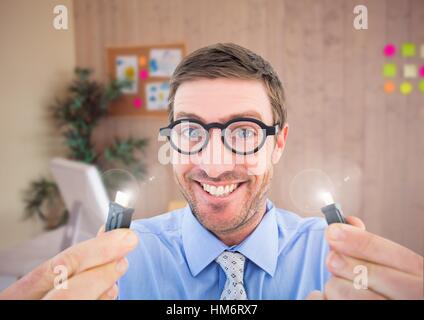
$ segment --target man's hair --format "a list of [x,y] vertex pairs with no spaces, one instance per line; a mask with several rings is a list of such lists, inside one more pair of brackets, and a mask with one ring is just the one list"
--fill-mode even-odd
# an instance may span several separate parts
[[191,53],[182,60],[173,73],[170,83],[170,90],[168,103],[169,121],[172,122],[174,115],[174,101],[177,89],[182,83],[198,79],[205,79],[227,78],[249,80],[257,80],[262,81],[266,89],[271,104],[274,121],[281,129],[286,121],[287,114],[284,91],[282,84],[278,76],[269,63],[260,56],[245,48],[232,43],[220,43],[201,48]]

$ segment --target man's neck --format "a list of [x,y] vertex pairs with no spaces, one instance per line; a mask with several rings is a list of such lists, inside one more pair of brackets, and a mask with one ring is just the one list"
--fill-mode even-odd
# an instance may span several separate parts
[[237,245],[244,241],[256,228],[259,224],[265,214],[266,208],[266,201],[261,206],[259,210],[240,228],[233,231],[219,234],[215,234],[222,242],[228,246],[232,246]]

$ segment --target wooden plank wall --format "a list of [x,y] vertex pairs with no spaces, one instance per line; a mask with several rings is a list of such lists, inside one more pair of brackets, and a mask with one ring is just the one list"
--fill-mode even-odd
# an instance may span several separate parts
[[[327,174],[335,186],[337,200],[341,202],[346,212],[363,218],[370,230],[401,243],[424,254],[424,199],[423,195],[424,176],[422,168],[424,156],[424,95],[415,91],[407,97],[397,94],[389,96],[383,93],[381,70],[383,61],[382,48],[387,41],[397,44],[409,40],[420,44],[424,43],[424,1],[420,0],[230,0],[74,0],[77,65],[92,67],[98,79],[106,79],[105,47],[185,41],[189,52],[206,45],[218,42],[234,42],[247,47],[263,56],[271,62],[284,82],[288,98],[290,131],[288,145],[283,160],[276,169],[271,198],[277,205],[304,215],[318,214],[295,205],[289,188],[298,175],[310,169]],[[101,147],[115,135],[137,135],[151,138],[151,142],[146,158],[151,176],[157,177],[142,190],[148,202],[137,214],[141,217],[165,211],[169,199],[182,199],[172,179],[172,171],[157,164],[157,128],[167,123],[166,119],[113,118],[104,122],[96,133],[96,143]],[[353,6],[364,3],[368,8],[369,30],[358,31],[353,28]]]

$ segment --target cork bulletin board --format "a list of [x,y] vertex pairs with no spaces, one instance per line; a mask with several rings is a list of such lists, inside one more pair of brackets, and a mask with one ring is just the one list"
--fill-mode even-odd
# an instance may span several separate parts
[[118,101],[113,103],[110,109],[110,116],[150,116],[167,117],[167,103],[169,91],[169,81],[172,74],[178,64],[186,54],[185,45],[181,44],[156,45],[124,47],[112,47],[107,49],[108,74],[111,79],[124,79],[130,81],[131,86],[122,90],[123,95]]

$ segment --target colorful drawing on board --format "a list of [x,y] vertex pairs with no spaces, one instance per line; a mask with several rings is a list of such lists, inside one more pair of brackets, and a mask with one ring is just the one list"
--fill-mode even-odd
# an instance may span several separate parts
[[149,74],[148,70],[144,69],[140,71],[139,76],[141,80],[146,80],[148,78]]
[[134,108],[138,109],[141,108],[142,104],[142,99],[138,97],[137,97],[133,99],[133,104]]
[[168,105],[168,101],[169,91],[170,87],[168,82],[154,82],[146,84],[146,106],[147,110],[166,110]]
[[138,65],[136,56],[116,56],[116,78],[119,80],[124,80],[129,81],[130,85],[127,87],[122,89],[122,93],[127,94],[136,94],[138,90],[138,80],[136,75],[138,74]]
[[181,49],[151,49],[150,52],[149,66],[150,76],[155,77],[171,77],[174,71],[178,64],[182,59],[182,53]]
[[387,44],[384,48],[383,52],[386,57],[391,57],[395,55],[396,51],[396,47],[392,44]]

